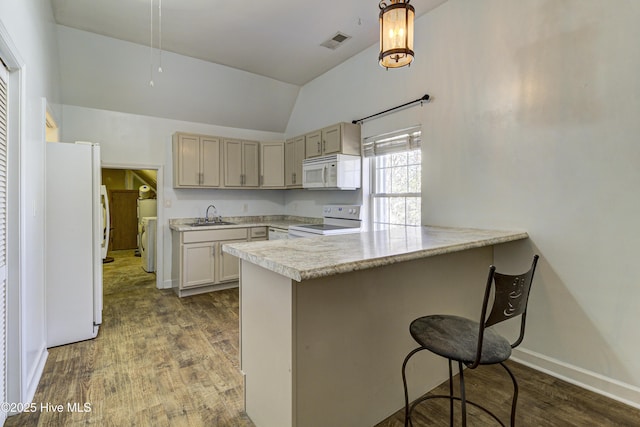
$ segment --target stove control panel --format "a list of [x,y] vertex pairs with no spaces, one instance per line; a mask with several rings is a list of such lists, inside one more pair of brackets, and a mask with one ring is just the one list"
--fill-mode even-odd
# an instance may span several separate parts
[[347,219],[361,220],[361,205],[325,205],[323,208],[323,217]]

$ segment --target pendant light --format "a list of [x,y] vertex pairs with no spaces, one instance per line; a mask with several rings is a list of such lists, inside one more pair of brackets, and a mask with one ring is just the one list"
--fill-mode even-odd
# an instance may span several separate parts
[[380,44],[379,63],[382,67],[389,68],[398,68],[410,64],[414,57],[413,40],[415,9],[409,3],[410,0],[390,0],[389,5],[383,0],[379,4],[380,12],[379,16],[380,30]]

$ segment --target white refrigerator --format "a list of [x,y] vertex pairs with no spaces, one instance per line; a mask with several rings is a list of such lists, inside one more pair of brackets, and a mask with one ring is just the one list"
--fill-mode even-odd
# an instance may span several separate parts
[[45,279],[46,292],[47,348],[95,338],[102,320],[103,277],[102,270],[103,249],[108,241],[105,231],[108,227],[104,217],[108,211],[107,199],[102,195],[101,180],[100,149],[98,144],[78,142],[74,143],[46,143],[46,262]]

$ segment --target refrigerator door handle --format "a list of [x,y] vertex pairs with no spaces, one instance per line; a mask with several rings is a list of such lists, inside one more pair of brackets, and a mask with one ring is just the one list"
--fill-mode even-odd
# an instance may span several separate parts
[[102,259],[105,259],[107,255],[108,247],[110,236],[110,210],[109,203],[106,186],[101,184],[100,191],[103,209],[103,239],[101,247],[101,251]]

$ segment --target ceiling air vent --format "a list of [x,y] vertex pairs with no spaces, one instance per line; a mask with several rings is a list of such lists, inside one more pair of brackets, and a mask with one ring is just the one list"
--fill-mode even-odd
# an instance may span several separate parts
[[349,36],[343,33],[339,32],[338,32],[331,38],[320,44],[323,46],[332,50],[334,50],[347,40],[351,38],[351,36]]

